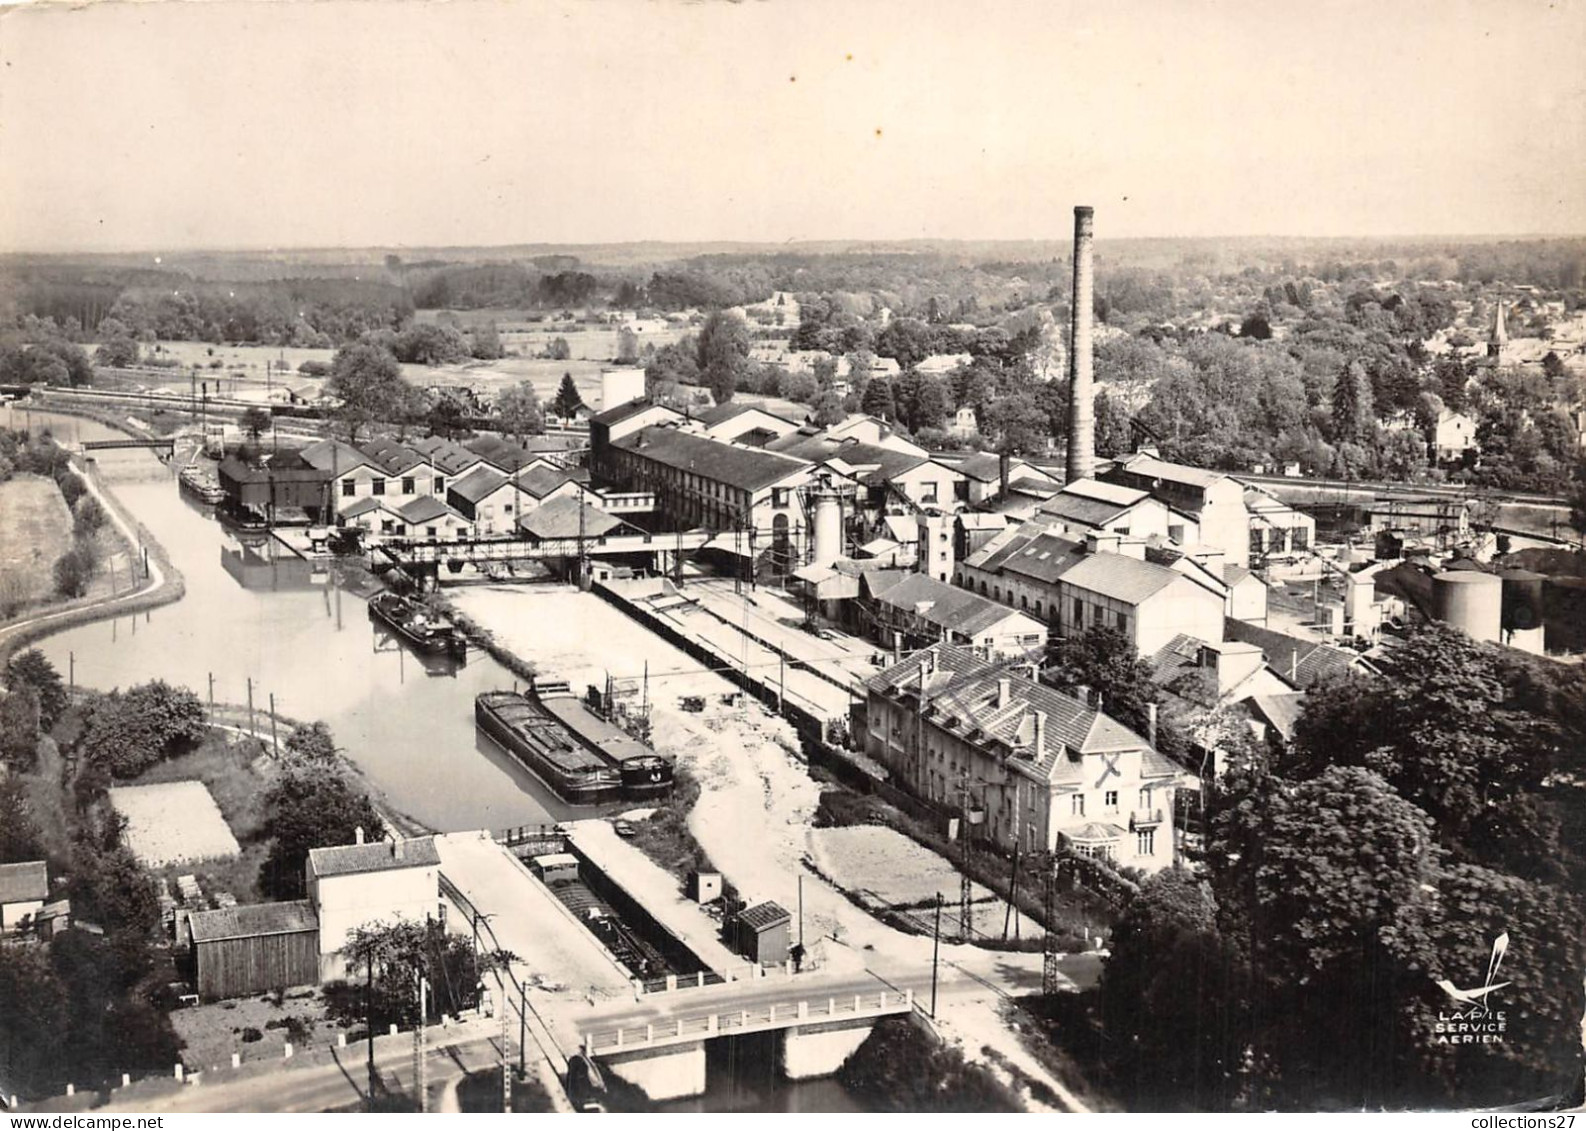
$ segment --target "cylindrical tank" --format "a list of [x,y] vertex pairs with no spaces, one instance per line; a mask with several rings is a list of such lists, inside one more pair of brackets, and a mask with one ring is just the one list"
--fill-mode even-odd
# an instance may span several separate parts
[[1502,611],[1502,628],[1508,632],[1522,632],[1540,628],[1543,622],[1543,604],[1545,577],[1538,573],[1518,568],[1499,570],[1503,588]]
[[1503,582],[1497,575],[1466,570],[1437,573],[1433,579],[1433,606],[1438,619],[1461,629],[1476,640],[1499,642],[1502,616]]
[[816,489],[814,504],[813,550],[812,562],[821,565],[829,565],[842,555],[842,512],[840,495],[827,485]]

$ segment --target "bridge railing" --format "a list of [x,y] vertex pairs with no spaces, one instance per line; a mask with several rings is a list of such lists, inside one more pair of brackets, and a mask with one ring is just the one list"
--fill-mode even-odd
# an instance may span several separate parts
[[587,1031],[582,1036],[584,1050],[588,1055],[609,1054],[623,1050],[773,1029],[910,1012],[913,1008],[913,991],[880,991],[760,1004],[736,1011],[726,1010],[681,1016],[671,1021]]

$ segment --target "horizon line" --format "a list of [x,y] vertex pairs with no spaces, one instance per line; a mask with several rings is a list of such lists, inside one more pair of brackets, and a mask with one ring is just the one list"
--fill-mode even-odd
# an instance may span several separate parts
[[[19,247],[0,250],[0,259],[21,256],[69,257],[73,256],[362,252],[486,251],[525,248],[543,249],[690,246],[708,247],[726,245],[770,249],[793,248],[824,244],[872,245],[1073,243],[1071,234],[1044,236],[998,237],[949,236],[863,237],[814,237],[780,240],[723,237],[706,239],[662,238],[568,241],[523,241],[496,243],[375,243],[296,245],[269,244],[96,247]],[[1442,232],[1328,235],[1268,232],[1240,234],[1095,236],[1097,243],[1121,243],[1172,240],[1195,242],[1281,240],[1325,242],[1362,241],[1507,240],[1524,241],[1586,239],[1586,231],[1560,232]]]

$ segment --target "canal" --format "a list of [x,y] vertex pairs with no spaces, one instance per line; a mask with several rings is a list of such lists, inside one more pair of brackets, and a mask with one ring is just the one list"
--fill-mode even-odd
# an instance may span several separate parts
[[[73,670],[77,682],[103,691],[159,678],[207,696],[212,676],[215,701],[246,704],[251,679],[255,707],[266,707],[273,693],[277,710],[291,718],[326,721],[349,756],[397,810],[438,831],[510,827],[600,811],[567,806],[494,744],[476,733],[472,703],[477,692],[514,686],[514,676],[480,650],[471,650],[466,666],[430,661],[430,669],[369,619],[365,600],[331,570],[315,569],[286,551],[277,556],[257,535],[242,541],[180,493],[172,470],[145,450],[101,451],[96,458],[102,481],[162,545],[185,579],[186,595],[176,604],[63,631],[36,644],[64,675]],[[6,407],[0,415],[7,427],[51,428],[65,443],[126,437],[95,421]]]

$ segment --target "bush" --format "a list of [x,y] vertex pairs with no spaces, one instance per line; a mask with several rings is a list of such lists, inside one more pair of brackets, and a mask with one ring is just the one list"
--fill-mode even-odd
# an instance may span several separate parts
[[264,1034],[257,1028],[249,1026],[243,1029],[241,1033],[241,1039],[242,1043],[254,1043],[262,1040]]
[[942,1044],[908,1019],[888,1018],[878,1022],[868,1037],[835,1074],[841,1084],[864,1099],[872,1110],[884,1112],[1018,1112],[1023,1110],[1016,1097],[986,1068],[967,1062],[960,1052]]
[[84,595],[92,581],[97,563],[97,555],[84,543],[80,542],[58,558],[54,566],[54,580],[57,593],[65,598],[76,598]]
[[330,372],[330,364],[317,360],[306,360],[298,366],[298,371],[305,376],[312,377],[327,377]]
[[74,508],[74,530],[79,538],[91,536],[97,533],[105,524],[107,515],[98,499],[91,495],[84,494],[77,502]]
[[76,504],[87,492],[86,488],[79,478],[61,465],[54,473],[58,487],[69,508],[75,508]]
[[207,717],[203,704],[191,691],[156,680],[105,696],[94,707],[79,749],[85,760],[102,766],[117,778],[134,777],[164,759],[194,750],[206,733]]

